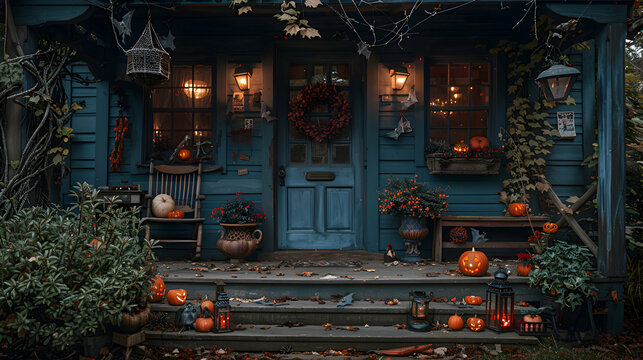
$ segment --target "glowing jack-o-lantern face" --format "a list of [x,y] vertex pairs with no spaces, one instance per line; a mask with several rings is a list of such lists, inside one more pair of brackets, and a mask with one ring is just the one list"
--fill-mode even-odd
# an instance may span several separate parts
[[552,234],[556,233],[558,230],[558,226],[556,223],[552,223],[548,222],[543,225],[543,230],[545,233]]
[[485,323],[483,319],[474,317],[473,318],[469,318],[467,321],[467,325],[471,331],[478,332],[484,330],[485,326]]
[[482,303],[482,298],[479,296],[465,296],[465,302],[470,305],[481,305]]
[[458,262],[460,271],[465,275],[470,276],[481,276],[486,275],[488,268],[489,264],[488,259],[485,254],[480,251],[476,251],[475,249],[470,250],[463,253],[460,257]]
[[153,284],[150,288],[151,293],[148,296],[149,301],[152,302],[157,302],[162,300],[165,295],[166,290],[164,281],[158,276],[153,280]]
[[186,290],[182,289],[172,289],[174,290],[169,290],[167,296],[167,300],[170,305],[179,306],[184,305],[187,299],[187,294]]

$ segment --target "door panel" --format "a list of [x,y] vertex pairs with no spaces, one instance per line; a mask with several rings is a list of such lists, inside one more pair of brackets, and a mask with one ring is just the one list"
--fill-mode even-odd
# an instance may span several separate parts
[[[355,150],[360,142],[356,135],[360,130],[361,119],[355,117],[355,97],[360,90],[349,85],[360,82],[354,80],[356,73],[349,56],[323,60],[319,57],[314,59],[298,58],[283,55],[277,71],[278,91],[278,113],[280,117],[278,128],[278,168],[282,168],[284,176],[279,178],[278,194],[278,247],[282,249],[346,249],[361,247],[361,225],[356,221],[361,210],[358,205],[362,200],[355,195],[361,193],[357,179],[361,155]],[[294,99],[305,86],[321,82],[336,86],[350,100],[353,117],[351,123],[330,141],[319,143],[311,140],[290,126],[287,117],[289,100]],[[332,116],[330,104],[319,104],[310,110],[309,121],[323,125]]]

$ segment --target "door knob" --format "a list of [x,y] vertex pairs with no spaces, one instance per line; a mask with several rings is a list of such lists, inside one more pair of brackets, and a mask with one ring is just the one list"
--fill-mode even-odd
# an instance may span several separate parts
[[277,174],[279,177],[279,184],[280,186],[284,186],[285,184],[286,170],[284,166],[282,164],[279,169]]

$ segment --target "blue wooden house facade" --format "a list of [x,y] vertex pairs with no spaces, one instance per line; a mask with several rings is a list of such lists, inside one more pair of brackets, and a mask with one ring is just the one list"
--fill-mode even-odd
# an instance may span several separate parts
[[[137,183],[146,189],[149,171],[144,167],[156,154],[170,151],[183,137],[210,140],[215,145],[205,167],[222,166],[220,171],[203,174],[201,193],[205,195],[200,216],[207,218],[204,227],[203,258],[222,258],[216,247],[219,226],[210,217],[210,211],[239,192],[261,205],[267,216],[262,226],[265,235],[258,252],[311,249],[384,251],[388,242],[402,250],[396,218],[378,214],[377,192],[391,176],[410,177],[449,189],[449,215],[504,215],[505,205],[497,200],[506,174],[502,165],[499,175],[430,175],[423,152],[429,141],[461,142],[473,136],[486,136],[495,147],[501,145],[497,135],[506,126],[507,92],[506,74],[510,66],[505,55],[488,52],[501,40],[529,41],[533,35],[530,20],[519,21],[524,14],[522,1],[478,1],[431,19],[400,44],[374,49],[368,60],[357,52],[355,38],[330,10],[309,11],[309,20],[321,31],[322,39],[300,39],[284,36],[282,24],[271,16],[278,12],[280,1],[262,1],[251,13],[238,17],[228,2],[198,1],[128,2],[129,8],[136,10],[132,19],[132,34],[124,41],[131,46],[146,24],[148,10],[159,35],[175,35],[170,82],[150,91],[125,79],[126,56],[115,46],[108,11],[85,0],[23,0],[10,2],[16,24],[26,28],[25,49],[34,49],[39,37],[73,39],[83,60],[72,64],[72,73],[98,81],[68,83],[68,94],[73,101],[85,101],[85,107],[74,115],[70,125],[74,131],[68,163],[71,172],[60,189],[65,194],[75,183],[84,181],[99,186]],[[555,1],[539,4],[538,11],[562,22],[575,18],[584,24],[583,47],[564,49],[574,67],[582,71],[571,92],[576,104],[559,104],[551,110],[550,123],[556,123],[556,111],[571,111],[575,114],[576,137],[557,140],[548,159],[547,176],[561,198],[581,195],[591,181],[592,171],[580,163],[594,152],[593,143],[599,142],[598,221],[599,270],[610,276],[624,276],[624,110],[623,69],[628,3]],[[320,81],[334,85],[350,99],[352,115],[351,125],[330,142],[316,143],[292,129],[287,119],[288,101],[307,84]],[[123,159],[118,172],[110,170],[109,158],[115,141],[114,127],[121,110],[131,124],[124,141]],[[462,88],[466,100],[449,108],[435,105],[436,98]],[[252,71],[248,90],[241,92],[233,76],[240,63]],[[393,90],[389,69],[401,66],[410,74],[401,90]],[[384,135],[396,127],[402,112],[414,129],[395,140]],[[189,248],[178,245],[160,250],[161,256],[187,257]],[[412,1],[384,1],[387,12],[396,13],[414,5]],[[308,181],[306,173],[334,173],[333,180]],[[402,104],[413,88],[418,102],[405,111]],[[201,95],[185,83],[199,84]],[[428,254],[432,245],[427,241],[422,248]],[[262,105],[272,113],[262,117]],[[536,85],[529,85],[530,92],[537,95]],[[462,2],[442,1],[455,6]]]

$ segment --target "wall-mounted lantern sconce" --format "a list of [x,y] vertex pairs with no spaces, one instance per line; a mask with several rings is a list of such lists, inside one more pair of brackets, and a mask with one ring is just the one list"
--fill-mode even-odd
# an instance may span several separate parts
[[539,74],[536,80],[541,89],[545,99],[549,102],[554,101],[564,101],[569,94],[576,79],[581,72],[574,67],[556,64]]
[[252,76],[252,72],[248,67],[240,66],[235,69],[234,73],[234,77],[238,87],[240,91],[245,91],[249,90],[250,80]]
[[389,70],[391,80],[392,90],[401,90],[404,86],[410,74],[404,67],[394,67]]

